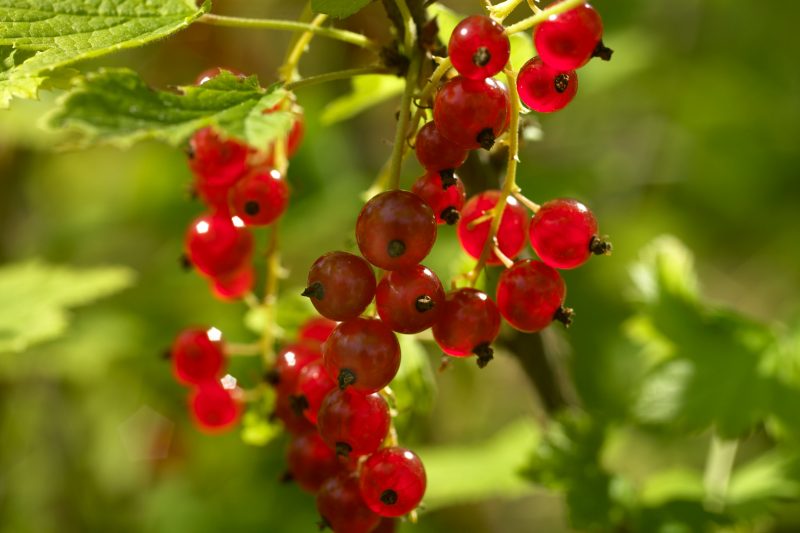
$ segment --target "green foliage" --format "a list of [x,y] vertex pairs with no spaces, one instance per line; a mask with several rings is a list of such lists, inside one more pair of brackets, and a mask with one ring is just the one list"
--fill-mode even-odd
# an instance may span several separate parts
[[352,78],[352,91],[335,99],[325,106],[319,121],[324,125],[329,125],[346,120],[368,109],[402,93],[405,83],[403,79],[395,76],[385,75],[366,75]]
[[57,70],[76,62],[126,48],[138,46],[174,33],[186,27],[210,7],[210,2],[198,8],[193,0],[166,0],[155,2],[144,0],[64,0],[56,2],[48,0],[0,0],[0,61],[3,67],[0,71],[0,108],[7,107],[12,98],[35,98],[39,90]]
[[420,342],[414,336],[404,335],[398,335],[402,355],[400,367],[391,385],[396,399],[394,407],[397,411],[395,422],[400,432],[412,430],[412,424],[431,412],[436,394],[436,383],[426,351]]
[[336,18],[346,18],[356,13],[369,4],[373,0],[312,0],[311,5],[314,12],[326,14]]
[[272,418],[275,405],[275,393],[272,387],[262,385],[256,390],[260,394],[260,398],[250,403],[248,408],[242,417],[241,426],[242,424],[241,435],[242,441],[253,446],[264,446],[283,433],[283,428],[279,421]]
[[180,93],[153,90],[133,71],[126,69],[105,69],[90,75],[64,97],[48,121],[52,127],[75,127],[85,133],[87,141],[112,143],[121,146],[127,146],[141,139],[154,138],[175,145],[182,143],[195,131],[206,126],[213,126],[227,136],[241,140],[255,146],[267,146],[272,141],[287,134],[293,124],[290,111],[279,110],[266,112],[285,99],[289,92],[274,86],[266,90],[260,87],[255,76],[242,79],[229,72],[224,72],[201,85],[180,87]]
[[86,304],[115,293],[132,285],[134,278],[132,270],[120,267],[108,267],[88,269],[77,269],[47,265],[37,260],[4,266],[0,270],[0,352],[20,352],[34,344],[54,339],[65,333],[69,324],[67,309]]

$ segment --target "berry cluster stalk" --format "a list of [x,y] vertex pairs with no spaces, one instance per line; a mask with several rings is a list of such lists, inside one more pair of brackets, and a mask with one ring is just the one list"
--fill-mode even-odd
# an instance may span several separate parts
[[563,0],[563,1],[553,5],[544,10],[542,10],[534,15],[506,27],[506,33],[510,35],[528,30],[550,18],[551,16],[566,12],[578,6],[586,3],[586,0]]

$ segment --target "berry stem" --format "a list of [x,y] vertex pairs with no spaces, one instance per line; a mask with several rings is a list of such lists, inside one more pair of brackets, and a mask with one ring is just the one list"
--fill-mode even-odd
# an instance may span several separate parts
[[[431,75],[417,98],[418,102],[423,105],[431,99],[442,78],[450,69],[452,65],[449,58],[442,58],[437,67]],[[426,111],[427,107],[418,106],[412,121],[412,129],[407,139],[410,141],[416,133],[419,128],[419,123]]]
[[511,14],[524,0],[508,0],[492,6],[487,6],[487,11],[491,17],[499,22],[501,22]]
[[546,9],[542,10],[530,17],[524,19],[516,23],[506,27],[506,33],[509,35],[530,29],[548,19],[550,16],[566,12],[586,2],[586,0],[563,0],[563,1],[552,5]]
[[283,88],[292,91],[309,86],[334,81],[351,78],[356,76],[372,74],[392,74],[392,72],[382,65],[370,65],[370,66],[341,70],[308,77],[286,84]]
[[259,19],[225,16],[213,14],[205,14],[197,21],[210,25],[228,27],[281,30],[286,31],[295,31],[302,30],[357,46],[377,52],[380,48],[379,44],[358,33],[334,28],[316,26],[312,24],[286,20],[266,19]]
[[256,343],[225,343],[225,353],[229,356],[253,356],[261,353],[261,345]]
[[[311,31],[307,30],[298,36],[287,55],[283,65],[280,67],[279,72],[281,79],[288,83],[293,81],[299,77],[297,67],[302,56],[315,34]],[[318,27],[327,20],[327,15],[319,14],[310,23],[311,26]]]
[[266,368],[270,368],[274,363],[275,356],[274,347],[274,340],[276,327],[275,322],[275,305],[277,298],[278,286],[282,268],[280,264],[279,241],[279,221],[275,221],[271,226],[268,246],[266,256],[267,261],[265,291],[262,306],[265,317],[261,340],[262,358]]
[[513,196],[522,204],[534,213],[534,214],[538,212],[540,208],[540,205],[534,202],[522,194],[521,189],[517,187],[512,192]]
[[411,108],[414,92],[416,88],[421,60],[421,53],[415,49],[412,53],[411,61],[407,75],[405,89],[400,104],[400,111],[389,168],[388,189],[398,189],[399,185],[403,159],[407,150],[408,146],[405,141],[410,121]]

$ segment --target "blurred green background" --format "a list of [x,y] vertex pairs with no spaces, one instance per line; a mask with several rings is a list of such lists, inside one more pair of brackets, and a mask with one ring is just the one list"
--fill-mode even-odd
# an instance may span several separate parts
[[[237,432],[211,437],[198,433],[187,418],[185,390],[175,383],[161,354],[180,327],[212,323],[237,342],[254,339],[242,322],[245,306],[214,301],[201,277],[178,268],[184,230],[202,207],[188,196],[190,177],[183,152],[149,142],[125,151],[107,148],[57,152],[60,133],[44,133],[35,123],[52,106],[54,94],[45,94],[40,102],[18,101],[0,115],[0,259],[4,264],[34,258],[69,266],[127,265],[137,274],[133,288],[75,312],[66,335],[20,353],[0,353],[0,530],[6,532],[137,531],[169,532],[256,531],[314,532],[317,518],[312,497],[282,483],[284,437],[262,447],[244,445]],[[692,249],[705,296],[760,321],[790,325],[797,322],[800,263],[798,203],[800,199],[800,81],[794,32],[800,6],[787,2],[749,8],[720,0],[599,1],[608,43],[616,52],[611,63],[593,61],[581,71],[578,97],[563,112],[539,117],[544,137],[522,147],[519,184],[535,202],[570,195],[588,203],[615,244],[614,255],[565,274],[577,320],[571,329],[552,328],[544,340],[558,348],[582,404],[599,418],[614,419],[628,407],[631,374],[621,325],[631,315],[629,267],[647,243],[668,232]],[[390,153],[396,101],[381,105],[349,121],[326,127],[317,120],[325,106],[349,87],[345,81],[298,91],[306,113],[307,136],[289,171],[294,197],[281,229],[284,262],[292,271],[283,285],[288,294],[303,284],[307,266],[321,253],[337,247],[352,248],[354,224],[364,191]],[[511,470],[526,463],[538,431],[527,420],[542,416],[542,405],[518,359],[502,352],[484,372],[465,362],[435,375],[438,390],[431,414],[415,418],[403,442],[431,457],[441,478],[465,485],[498,462]],[[155,87],[190,83],[201,69],[219,65],[258,75],[264,84],[273,81],[290,37],[284,33],[195,26],[163,42],[80,65],[84,71],[107,65],[131,66]],[[445,498],[422,515],[419,525],[401,524],[400,531],[549,532],[571,531],[562,496],[524,483]],[[664,435],[629,429],[616,461],[632,480],[660,463],[689,465],[701,471],[710,434]],[[347,45],[315,39],[300,68],[304,76],[363,64],[369,57]],[[297,18],[301,2],[218,0],[214,12],[256,17]],[[800,509],[789,499],[757,521],[739,525],[739,531],[799,531]],[[375,3],[342,26],[386,40],[386,22],[381,6]],[[444,228],[429,263],[445,279],[452,273],[457,244],[452,229]],[[235,360],[231,370],[247,386],[261,375],[255,361]],[[479,1],[443,3],[463,13],[478,13]],[[410,160],[402,178],[408,187],[419,170]],[[768,446],[757,433],[748,442],[753,454]],[[431,366],[438,367],[438,353],[429,345]]]

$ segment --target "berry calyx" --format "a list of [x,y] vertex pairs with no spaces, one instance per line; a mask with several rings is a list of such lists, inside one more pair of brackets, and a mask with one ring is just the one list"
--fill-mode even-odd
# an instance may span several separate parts
[[524,260],[516,263],[501,274],[497,286],[497,305],[504,319],[514,328],[526,332],[535,332],[546,328],[559,314],[559,319],[567,320],[572,313],[561,309],[566,293],[566,285],[557,270],[539,261],[531,260]]
[[574,70],[584,65],[592,58],[596,51],[599,56],[610,59],[611,51],[603,46],[601,40],[603,29],[602,21],[599,15],[590,4],[586,3],[568,11],[550,17],[534,28],[533,33],[533,38],[536,49],[543,62],[551,67],[560,71],[567,71]]
[[215,328],[190,328],[181,332],[174,341],[170,352],[174,373],[179,382],[189,385],[196,385],[217,379],[224,366],[224,351],[221,332]]
[[370,533],[377,527],[381,517],[369,509],[364,502],[360,493],[358,479],[355,475],[348,473],[342,473],[325,481],[320,488],[317,498],[316,505],[322,519],[322,527],[329,527],[336,533]]
[[309,493],[316,493],[327,479],[336,475],[345,468],[334,451],[329,448],[319,436],[316,431],[310,431],[302,435],[297,436],[291,439],[287,451],[286,460],[291,479],[297,483],[300,488]]
[[360,317],[339,323],[323,346],[323,361],[328,374],[335,379],[340,388],[350,387],[362,393],[376,392],[388,385],[397,373],[400,363],[400,347],[395,335],[387,324],[377,319]]
[[442,135],[432,120],[424,125],[417,134],[415,144],[415,153],[421,165],[428,170],[438,171],[457,168],[463,164],[466,159],[468,152]]
[[503,25],[486,16],[475,15],[465,18],[456,26],[451,35],[448,46],[448,54],[454,67],[458,73],[466,78],[477,80],[491,77],[499,73],[506,65],[510,56],[510,42]]
[[543,204],[532,219],[529,231],[531,243],[542,262],[554,268],[565,269],[575,268],[586,262],[593,253],[606,254],[611,250],[611,244],[597,237],[598,225],[593,213],[584,204],[573,199],[554,199]]
[[530,60],[520,69],[517,79],[517,87],[521,102],[532,110],[544,113],[555,112],[565,107],[575,96],[578,86],[578,79],[575,70],[559,71],[547,65],[537,56]]
[[362,313],[374,297],[376,285],[375,276],[368,262],[361,257],[342,251],[335,251],[323,255],[312,264],[307,279],[307,287],[301,295],[309,297],[316,310],[326,318],[339,321],[354,318]]
[[439,172],[428,171],[425,175],[419,178],[412,187],[411,191],[423,199],[436,215],[437,223],[453,225],[459,221],[461,211],[466,198],[464,186],[461,180],[455,175],[451,176],[447,188]]
[[498,335],[501,321],[500,314],[494,302],[484,292],[471,288],[461,288],[447,294],[442,310],[440,319],[432,328],[434,339],[443,351],[448,355],[459,357],[466,357],[472,354],[478,355],[478,363],[481,367],[486,365],[493,357],[493,352],[490,345]]
[[315,431],[315,427],[302,412],[297,407],[297,401],[293,395],[282,390],[278,389],[275,402],[275,407],[273,417],[281,422],[287,431],[294,435],[301,435]]
[[399,333],[411,334],[420,332],[432,326],[440,317],[442,304],[445,298],[444,290],[440,280],[433,271],[421,265],[417,265],[408,269],[392,271],[383,277],[376,290],[376,307],[381,320],[390,328]]
[[373,265],[386,270],[393,270],[410,267],[419,263],[428,255],[436,239],[437,224],[433,211],[416,195],[407,191],[391,190],[382,193],[369,200],[361,210],[356,225],[356,239],[362,255]]
[[216,278],[230,275],[242,269],[249,261],[253,247],[253,237],[246,229],[242,220],[237,217],[231,217],[221,214],[206,214],[194,220],[190,226],[186,236],[186,246],[189,259],[198,270],[211,277]]
[[[472,222],[491,212],[501,197],[501,190],[488,190],[470,198],[463,207],[457,230],[458,237],[462,247],[473,258],[479,259],[488,238],[492,221],[488,219],[477,223]],[[513,259],[521,252],[525,245],[530,217],[527,210],[513,197],[509,195],[499,226],[496,237],[498,247],[502,254]],[[498,265],[502,263],[493,250],[487,257],[487,265]]]
[[289,198],[289,188],[281,173],[275,169],[257,168],[252,171],[235,184],[231,191],[231,204],[234,212],[249,226],[268,225],[281,216],[286,209]]
[[396,517],[404,515],[415,509],[421,501],[426,489],[426,473],[422,462],[417,455],[407,449],[399,447],[391,447],[382,449],[369,456],[362,466],[360,473],[359,484],[362,497],[369,508],[378,514],[385,517]]
[[340,455],[347,457],[355,457],[372,453],[378,449],[387,435],[390,424],[389,408],[385,400],[378,393],[366,394],[348,388],[343,390],[335,389],[328,394],[323,401],[318,414],[317,424],[320,435],[325,442]]
[[507,88],[500,82],[492,78],[474,80],[459,76],[446,82],[436,95],[434,105],[434,121],[437,128],[446,138],[467,150],[480,148],[491,149],[495,140],[507,127],[510,114],[510,102]]
[[194,390],[190,398],[190,407],[195,421],[201,430],[208,432],[214,432],[223,431],[235,424],[239,416],[239,405],[232,395],[231,391],[224,388],[217,380],[204,382]]
[[303,398],[295,404],[301,406],[300,410],[307,419],[316,424],[318,412],[323,400],[328,393],[336,387],[336,384],[328,375],[321,360],[315,360],[305,366],[300,372],[298,378],[295,398]]
[[211,285],[212,291],[220,300],[234,300],[239,299],[252,290],[255,280],[255,272],[251,265],[246,265],[243,269],[237,272],[211,279]]

